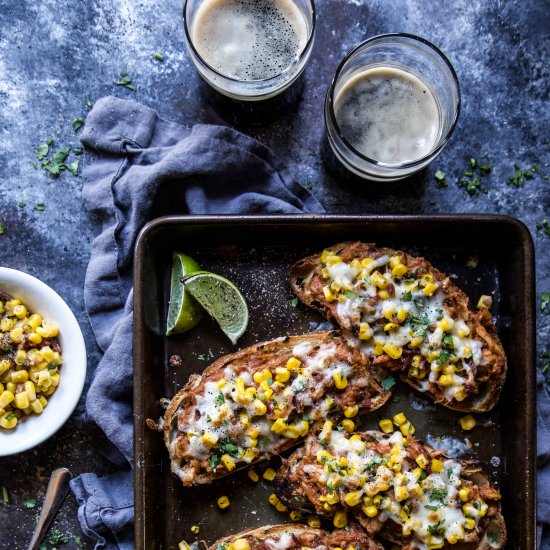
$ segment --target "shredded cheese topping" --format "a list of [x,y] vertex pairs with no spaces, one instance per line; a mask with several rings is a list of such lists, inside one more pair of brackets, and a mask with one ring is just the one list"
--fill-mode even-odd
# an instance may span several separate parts
[[[203,461],[207,459],[214,472],[220,463],[229,471],[233,470],[237,463],[251,463],[261,452],[271,452],[282,438],[295,439],[306,435],[311,424],[320,418],[324,418],[338,406],[334,398],[336,392],[344,390],[353,376],[352,365],[337,358],[337,343],[331,342],[320,344],[301,343],[295,346],[284,367],[260,370],[253,373],[245,372],[236,373],[230,366],[225,368],[223,379],[207,382],[202,393],[196,396],[195,411],[189,415],[180,415],[177,428],[189,441],[187,453],[190,457]],[[358,405],[352,403],[351,412],[357,414]],[[171,443],[176,446],[177,438]],[[359,386],[364,382],[357,380]]]
[[318,440],[322,448],[317,454],[317,463],[324,468],[318,479],[326,488],[326,493],[320,496],[326,510],[336,510],[342,506],[349,508],[360,508],[362,514],[383,522],[390,519],[400,525],[404,536],[412,535],[417,548],[429,550],[440,548],[447,542],[453,544],[464,539],[466,534],[476,528],[478,520],[487,513],[488,507],[478,496],[477,488],[472,491],[472,484],[461,479],[461,464],[456,460],[431,458],[428,454],[420,454],[413,460],[408,453],[411,439],[405,439],[400,431],[384,436],[375,450],[369,447],[359,434],[348,434],[333,429]]
[[367,258],[356,258],[347,264],[337,255],[324,251],[321,257],[321,276],[324,283],[323,294],[328,303],[337,301],[336,312],[346,328],[359,327],[358,337],[362,343],[362,351],[371,358],[387,356],[391,359],[400,359],[405,346],[415,351],[408,374],[425,392],[432,383],[442,389],[447,400],[463,401],[468,395],[467,381],[473,381],[476,366],[485,364],[481,342],[471,337],[471,328],[463,319],[452,319],[443,306],[444,293],[431,274],[421,269],[412,272],[402,261],[404,257],[384,255],[377,259]]

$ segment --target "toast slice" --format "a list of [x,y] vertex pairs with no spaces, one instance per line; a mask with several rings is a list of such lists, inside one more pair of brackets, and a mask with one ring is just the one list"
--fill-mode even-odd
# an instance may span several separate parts
[[382,546],[365,533],[362,529],[352,525],[348,530],[337,530],[331,533],[321,529],[317,529],[301,524],[267,526],[245,531],[225,538],[218,541],[208,548],[208,550],[229,550],[233,548],[242,548],[246,550],[330,550],[354,548],[364,550],[383,550]]
[[268,342],[260,343],[219,359],[205,369],[202,375],[192,375],[186,385],[172,400],[166,411],[163,424],[165,443],[170,454],[172,470],[186,486],[209,483],[232,472],[273,456],[297,444],[309,431],[328,418],[336,420],[380,408],[392,394],[384,390],[371,372],[368,359],[336,331],[320,331],[304,335],[284,337]]
[[305,304],[317,310],[328,319],[334,321],[356,341],[375,364],[399,374],[403,381],[447,408],[470,412],[489,411],[497,402],[505,379],[507,367],[505,354],[488,309],[474,310],[464,292],[447,276],[435,268],[423,258],[412,256],[406,253],[359,242],[344,242],[297,262],[291,269],[291,286],[297,297]]
[[305,445],[296,450],[283,464],[275,480],[275,491],[280,500],[291,509],[333,518],[339,528],[349,515],[364,528],[369,535],[382,538],[408,550],[416,548],[452,548],[484,550],[504,548],[506,540],[506,529],[500,509],[500,493],[493,488],[477,462],[447,459],[442,451],[436,451],[409,436],[405,437],[399,431],[389,434],[373,431],[352,434],[323,430],[319,436],[312,434],[306,439]]

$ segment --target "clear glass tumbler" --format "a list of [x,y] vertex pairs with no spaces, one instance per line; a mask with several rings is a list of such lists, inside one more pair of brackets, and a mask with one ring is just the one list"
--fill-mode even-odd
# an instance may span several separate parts
[[[351,172],[365,179],[377,181],[396,181],[421,170],[436,158],[445,146],[456,126],[460,110],[460,88],[456,73],[446,56],[435,46],[423,38],[403,33],[393,33],[374,37],[365,41],[352,50],[340,64],[326,94],[325,105],[325,126],[327,138],[335,157]],[[397,164],[386,163],[366,156],[358,150],[347,140],[339,126],[335,113],[335,99],[350,80],[369,69],[400,70],[410,74],[428,87],[434,97],[439,115],[439,129],[431,150],[420,158]]]
[[[218,92],[230,98],[242,101],[255,102],[275,97],[288,88],[296,81],[303,71],[311,54],[314,38],[316,14],[313,0],[289,0],[299,11],[305,23],[307,35],[304,48],[289,65],[282,69],[280,73],[265,79],[258,79],[244,80],[232,77],[209,65],[200,55],[197,47],[193,42],[193,26],[200,8],[202,4],[212,0],[185,0],[183,12],[186,45],[192,60],[198,72],[207,83]],[[267,0],[266,4],[272,3],[276,5],[276,0]],[[241,40],[246,41],[250,37],[243,35]]]

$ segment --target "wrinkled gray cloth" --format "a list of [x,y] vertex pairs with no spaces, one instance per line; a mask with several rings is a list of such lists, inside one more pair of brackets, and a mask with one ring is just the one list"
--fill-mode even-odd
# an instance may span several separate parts
[[190,129],[161,119],[153,110],[134,102],[108,97],[97,102],[88,116],[81,138],[87,154],[83,175],[84,180],[83,195],[85,207],[103,226],[93,245],[84,288],[87,312],[97,341],[104,354],[96,370],[86,401],[87,418],[99,426],[117,450],[111,457],[127,470],[101,479],[92,473],[79,476],[70,483],[79,504],[79,519],[86,534],[97,541],[96,549],[133,549],[133,475],[130,467],[132,463],[132,265],[135,240],[143,225],[152,218],[167,214],[209,214],[322,212],[322,207],[306,190],[290,178],[284,169],[263,145],[227,127],[198,125]]
[[538,532],[539,542],[538,546],[540,550],[550,550],[550,397],[547,385],[542,374],[538,371],[537,376],[537,384],[538,388],[537,395],[537,510]]

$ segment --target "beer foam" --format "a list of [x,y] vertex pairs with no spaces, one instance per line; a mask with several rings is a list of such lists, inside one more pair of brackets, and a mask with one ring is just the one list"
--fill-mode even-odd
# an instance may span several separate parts
[[299,9],[292,0],[205,0],[199,8],[192,23],[191,36],[194,47],[205,62],[220,73],[235,79],[247,81],[268,79],[280,74],[297,60],[307,44],[309,33],[307,22]]
[[439,138],[442,126],[441,111],[435,95],[427,84],[414,75],[404,70],[392,67],[377,67],[363,70],[351,76],[337,93],[334,104],[335,117],[341,133],[344,137],[357,151],[374,160],[391,164],[399,164],[416,160],[430,153]]

